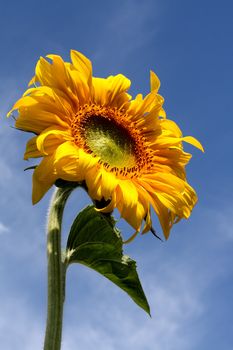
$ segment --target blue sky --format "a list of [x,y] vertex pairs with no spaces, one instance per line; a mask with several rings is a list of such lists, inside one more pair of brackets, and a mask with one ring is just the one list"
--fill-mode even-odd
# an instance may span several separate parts
[[[71,266],[67,279],[67,292],[64,319],[63,350],[113,350],[117,349],[152,350],[232,350],[233,338],[233,224],[232,183],[233,105],[233,74],[232,17],[233,5],[231,1],[169,0],[129,0],[114,2],[104,0],[96,1],[41,1],[37,3],[31,1],[7,2],[1,6],[0,21],[0,41],[1,45],[0,86],[0,192],[0,343],[3,350],[24,349],[42,349],[46,309],[46,259],[45,232],[47,208],[52,191],[36,206],[31,206],[31,173],[22,171],[27,165],[23,159],[24,146],[29,136],[10,128],[13,120],[6,120],[5,116],[15,100],[20,97],[33,73],[38,57],[51,53],[57,53],[68,61],[70,48],[84,52],[92,61],[95,75],[100,76],[123,73],[132,80],[131,94],[139,92],[146,94],[149,89],[149,72],[152,68],[161,79],[161,93],[165,98],[165,109],[169,118],[175,120],[186,135],[196,136],[203,144],[206,151],[204,155],[187,145],[186,150],[193,153],[193,158],[187,169],[188,179],[199,195],[199,201],[190,219],[175,226],[168,241],[161,243],[150,234],[138,237],[133,243],[125,247],[125,251],[136,260],[141,280],[151,306],[152,320],[136,306],[124,293],[102,277],[80,265]],[[64,227],[64,237],[76,212],[89,203],[89,198],[78,189],[72,196],[66,209]],[[120,220],[119,224],[125,237],[130,234],[131,228]]]

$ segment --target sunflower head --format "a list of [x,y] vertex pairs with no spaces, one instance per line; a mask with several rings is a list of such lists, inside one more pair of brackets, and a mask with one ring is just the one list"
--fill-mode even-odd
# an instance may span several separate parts
[[71,51],[71,62],[64,62],[60,56],[48,55],[46,59],[41,57],[36,66],[35,75],[29,83],[29,88],[15,104],[9,114],[14,110],[18,111],[16,128],[36,134],[27,143],[24,159],[42,158],[33,174],[32,202],[37,203],[56,181],[82,182],[95,203],[105,203],[105,206],[97,209],[103,212],[111,212],[114,208],[118,209],[121,215],[135,230],[133,237],[139,232],[146,233],[152,228],[151,215],[151,207],[155,211],[160,221],[165,237],[168,238],[171,227],[182,218],[188,218],[197,200],[196,194],[186,179],[185,167],[192,155],[183,151],[183,141],[190,143],[203,151],[201,144],[191,136],[184,137],[176,124],[167,118],[163,106],[163,99],[158,93],[160,83],[155,73],[151,72],[150,79],[151,88],[149,94],[144,97],[139,93],[134,100],[128,93],[131,81],[121,74],[104,78],[92,77],[92,63],[82,54],[76,51]]

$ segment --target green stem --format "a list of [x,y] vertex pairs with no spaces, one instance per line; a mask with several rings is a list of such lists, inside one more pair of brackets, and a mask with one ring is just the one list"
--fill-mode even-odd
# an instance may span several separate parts
[[44,350],[60,350],[61,346],[63,309],[63,305],[65,296],[65,265],[62,260],[61,253],[61,228],[63,212],[65,204],[73,188],[57,188],[52,199],[49,212],[48,223],[47,249],[48,265],[48,295],[47,318],[46,332],[44,346]]

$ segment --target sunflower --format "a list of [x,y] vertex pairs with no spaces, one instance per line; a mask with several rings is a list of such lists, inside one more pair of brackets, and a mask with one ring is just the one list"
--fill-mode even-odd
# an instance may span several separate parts
[[71,50],[71,62],[64,62],[59,55],[48,55],[46,59],[41,57],[36,65],[35,75],[29,83],[29,88],[15,104],[9,114],[17,110],[16,128],[36,134],[27,143],[24,159],[42,157],[41,161],[34,171],[32,197],[33,204],[37,203],[58,179],[69,181],[83,181],[91,198],[96,201],[105,200],[106,206],[98,210],[108,213],[117,208],[122,216],[135,230],[133,237],[139,232],[146,233],[152,228],[151,207],[157,213],[166,240],[168,238],[171,227],[182,218],[188,218],[197,200],[196,193],[186,180],[185,165],[189,162],[191,155],[183,151],[182,141],[187,142],[202,150],[201,144],[194,138],[190,136],[183,137],[181,131],[175,122],[167,119],[163,106],[164,99],[157,93],[161,83],[154,72],[150,72],[150,93],[144,97],[139,93],[134,100],[128,93],[131,81],[121,74],[104,78],[93,77],[91,61],[79,52]]

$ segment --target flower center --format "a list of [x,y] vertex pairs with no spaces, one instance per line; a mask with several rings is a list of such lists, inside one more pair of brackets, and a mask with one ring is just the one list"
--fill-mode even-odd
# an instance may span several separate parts
[[103,163],[107,163],[112,167],[116,167],[121,168],[125,167],[130,168],[136,165],[135,153],[135,143],[128,131],[123,127],[121,125],[117,125],[115,121],[110,120],[104,116],[94,116],[89,117],[85,124],[85,139],[87,147],[97,156],[99,157]]
[[93,104],[87,105],[81,106],[71,122],[71,129],[74,141],[78,146],[94,156],[99,158],[98,162],[110,171],[124,177],[135,177],[145,167],[149,169],[151,166],[151,156],[145,141],[140,132],[133,122],[128,119],[127,115],[114,107],[100,106]]

